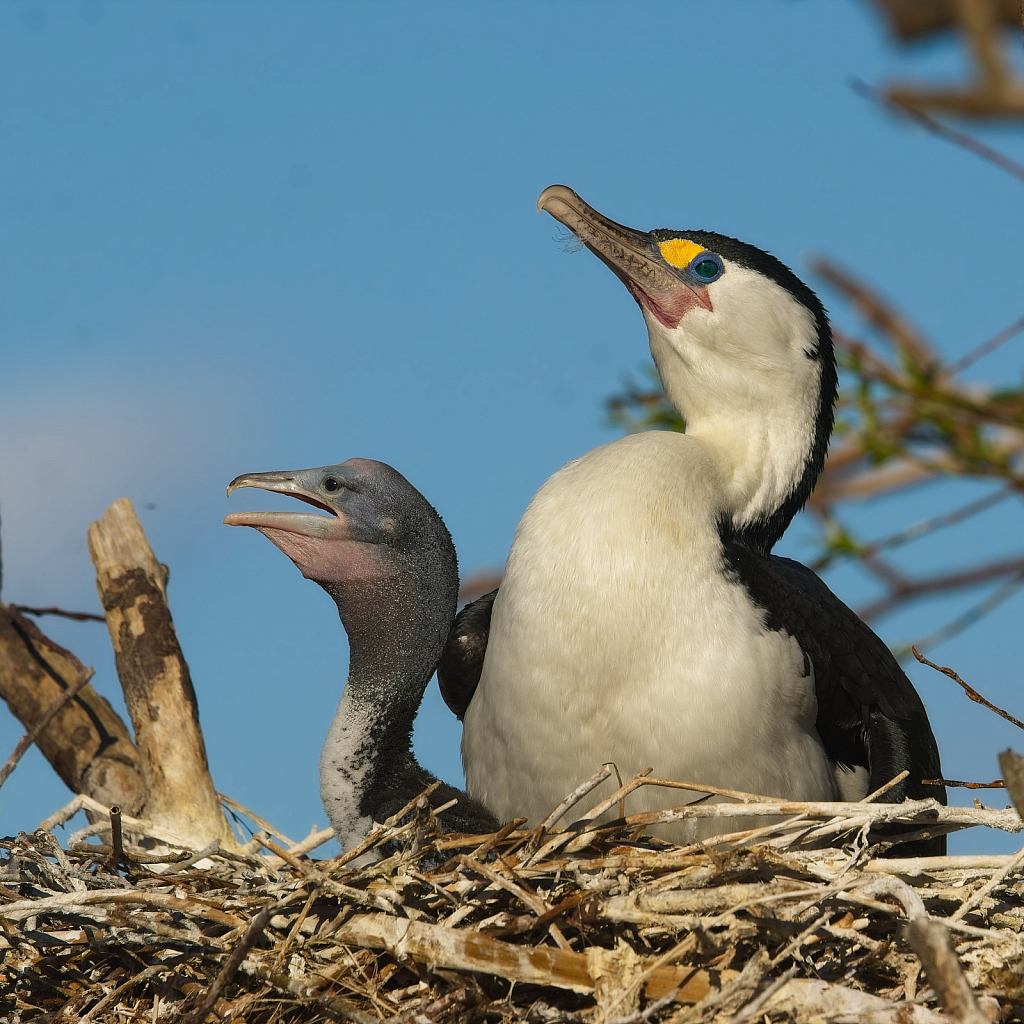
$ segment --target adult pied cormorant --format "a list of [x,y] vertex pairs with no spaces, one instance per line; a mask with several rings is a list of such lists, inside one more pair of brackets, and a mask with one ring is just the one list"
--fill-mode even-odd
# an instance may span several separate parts
[[[284,512],[234,513],[224,520],[229,525],[255,527],[288,556],[306,577],[318,583],[335,601],[350,644],[349,676],[320,757],[320,792],[327,816],[344,851],[365,837],[373,821],[384,822],[436,779],[419,765],[410,747],[413,722],[455,616],[458,582],[456,554],[449,533],[436,511],[404,477],[385,463],[353,458],[340,465],[298,471],[246,474],[233,479],[227,490],[252,487],[291,495],[329,514]],[[458,803],[440,816],[444,829],[483,834],[497,829],[499,823],[482,805],[444,783],[429,798],[433,807],[457,797]]]
[[[709,231],[638,231],[608,220],[564,185],[544,190],[537,204],[569,229],[619,277],[641,307],[664,392],[686,421],[686,433],[650,432],[625,437],[572,461],[543,484],[519,523],[500,590],[463,610],[456,622],[440,665],[442,693],[465,724],[462,749],[469,793],[502,817],[525,815],[535,822],[603,762],[615,761],[624,777],[651,764],[660,776],[792,799],[859,799],[907,768],[909,775],[886,799],[931,796],[945,803],[944,789],[921,783],[941,776],[937,749],[921,700],[885,644],[804,565],[769,553],[810,493],[824,462],[838,383],[829,321],[817,296],[780,261],[751,245]],[[678,793],[647,789],[630,798],[633,811],[677,803]],[[703,834],[686,824],[667,833],[682,842]]]

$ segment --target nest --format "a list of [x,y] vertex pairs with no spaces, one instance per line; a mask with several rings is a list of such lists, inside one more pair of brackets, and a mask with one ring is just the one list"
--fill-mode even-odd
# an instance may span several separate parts
[[[837,1020],[936,1024],[951,1017],[975,1023],[1024,1020],[1024,856],[880,858],[895,823],[924,836],[976,823],[1016,831],[1022,824],[1014,809],[942,808],[930,801],[901,804],[774,804],[775,824],[729,835],[729,804],[694,805],[596,823],[637,780],[564,830],[552,824],[586,792],[583,786],[535,830],[514,822],[489,837],[444,834],[424,796],[347,853],[330,861],[307,856],[328,834],[296,844],[277,843],[266,830],[236,850],[176,848],[159,830],[127,818],[123,833],[106,811],[62,848],[51,828],[0,841],[0,1021],[26,1021],[352,1022],[575,1021],[603,1024]],[[645,831],[656,821],[721,814],[721,836],[686,847],[660,842]],[[80,798],[63,815],[91,803]]]

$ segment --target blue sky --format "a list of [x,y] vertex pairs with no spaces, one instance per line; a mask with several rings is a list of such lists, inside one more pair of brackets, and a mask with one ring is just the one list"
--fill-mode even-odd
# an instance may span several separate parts
[[[362,455],[393,463],[435,503],[453,532],[464,572],[503,564],[516,522],[538,485],[564,462],[617,435],[605,422],[602,400],[648,361],[643,321],[625,291],[588,252],[568,254],[551,219],[533,214],[542,187],[564,181],[613,218],[638,227],[712,228],[768,248],[803,273],[813,252],[826,252],[894,298],[949,354],[962,352],[1021,314],[1021,185],[992,167],[888,116],[849,90],[848,78],[962,77],[963,55],[948,41],[907,53],[890,47],[869,4],[857,2],[498,3],[18,2],[0,5],[0,357],[0,473],[5,601],[98,609],[85,529],[116,497],[131,496],[159,558],[171,567],[171,607],[194,677],[216,785],[294,835],[325,819],[317,797],[316,757],[345,676],[347,647],[331,601],[258,535],[220,525],[225,513],[255,506],[245,491],[227,501],[223,487],[240,472],[315,466]],[[995,751],[1020,739],[939,676],[911,669],[929,706],[951,778],[995,778]],[[1019,707],[1019,598],[935,653],[994,699]],[[0,793],[0,830],[31,828],[68,796],[34,750]],[[417,727],[417,752],[428,767],[459,782],[458,727],[432,689]],[[97,669],[96,686],[117,703],[118,687],[104,627],[46,620],[43,626]],[[959,499],[952,489],[859,512],[866,532],[883,532]],[[1013,546],[1020,508],[1003,508],[960,536],[963,557]],[[891,642],[927,632],[943,610],[922,605],[879,626]],[[977,366],[974,379],[1020,379],[1019,344]],[[853,573],[840,571],[828,580],[850,602],[869,592]],[[1021,130],[999,129],[985,137],[1011,154],[1024,156]],[[0,751],[14,745],[20,729],[0,714]],[[856,326],[841,301],[822,290],[839,325]],[[950,555],[947,537],[910,558]],[[796,527],[786,553],[807,552]]]

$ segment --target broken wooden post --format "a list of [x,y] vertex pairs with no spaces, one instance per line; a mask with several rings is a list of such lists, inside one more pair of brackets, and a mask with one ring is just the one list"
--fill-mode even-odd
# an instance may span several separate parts
[[999,763],[1006,789],[1017,812],[1024,820],[1024,757],[1009,749],[999,754]]
[[[72,793],[86,795],[105,805],[118,804],[136,818],[144,812],[145,797],[138,752],[122,719],[90,683],[85,685],[42,731],[34,742]],[[15,610],[0,604],[0,696],[29,733],[33,732],[61,695],[86,669],[74,655],[47,638],[37,626]]]
[[237,845],[222,811],[209,771],[194,689],[174,628],[166,596],[166,569],[156,561],[129,499],[121,499],[111,505],[100,520],[91,524],[88,533],[89,551],[97,572],[97,584],[115,654],[115,662],[136,737],[146,795],[146,817],[200,848],[218,838],[226,848]]

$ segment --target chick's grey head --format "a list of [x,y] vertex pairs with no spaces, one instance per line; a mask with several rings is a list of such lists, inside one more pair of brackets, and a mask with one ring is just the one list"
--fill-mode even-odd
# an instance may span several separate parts
[[227,525],[252,527],[264,535],[292,560],[305,577],[316,582],[334,597],[347,630],[396,613],[409,617],[423,603],[454,610],[458,584],[457,560],[452,540],[441,518],[423,495],[392,467],[373,460],[353,458],[341,464],[304,470],[247,474],[235,478],[228,487],[228,495],[238,488],[251,487],[289,495],[320,511],[314,512],[287,511],[234,513],[224,518]]

